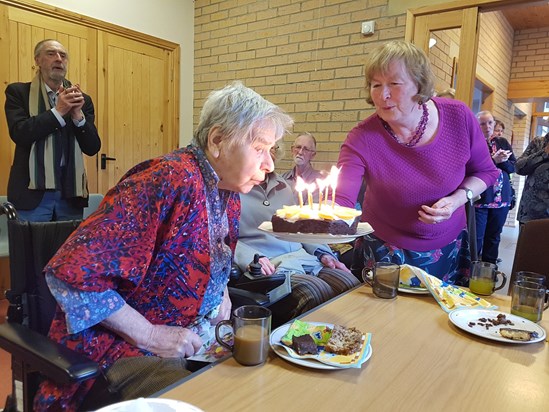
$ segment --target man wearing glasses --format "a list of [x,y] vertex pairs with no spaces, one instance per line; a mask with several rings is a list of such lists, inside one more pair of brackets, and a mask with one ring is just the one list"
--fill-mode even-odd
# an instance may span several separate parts
[[324,172],[314,169],[311,163],[316,154],[316,140],[311,133],[306,132],[298,135],[298,136],[291,147],[293,159],[295,164],[294,168],[282,175],[287,180],[295,187],[297,177],[300,177],[308,184],[315,182],[317,178],[323,179],[325,176]]

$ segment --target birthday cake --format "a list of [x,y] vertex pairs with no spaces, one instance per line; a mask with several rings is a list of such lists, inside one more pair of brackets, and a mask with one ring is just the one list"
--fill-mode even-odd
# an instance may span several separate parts
[[335,235],[343,235],[356,234],[357,226],[360,219],[361,211],[347,207],[324,205],[319,209],[319,204],[315,204],[302,206],[297,205],[285,206],[281,209],[278,209],[271,219],[273,231],[276,232],[299,233],[325,233]]

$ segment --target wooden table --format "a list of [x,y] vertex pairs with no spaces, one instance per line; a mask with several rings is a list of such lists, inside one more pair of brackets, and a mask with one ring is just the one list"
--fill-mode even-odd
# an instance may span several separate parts
[[[454,326],[432,296],[401,294],[394,300],[386,300],[375,297],[368,286],[360,286],[309,313],[304,320],[354,326],[365,332],[372,332],[372,357],[359,369],[331,370],[317,370],[296,365],[279,358],[272,350],[266,364],[253,367],[241,366],[230,358],[169,388],[160,397],[183,400],[208,412],[223,411],[328,411],[335,412],[360,411],[549,411],[549,358],[547,341],[530,344],[502,343],[474,336]],[[494,294],[488,300],[498,305],[501,311],[509,312],[510,297]],[[549,311],[540,323],[545,329],[549,329]]]

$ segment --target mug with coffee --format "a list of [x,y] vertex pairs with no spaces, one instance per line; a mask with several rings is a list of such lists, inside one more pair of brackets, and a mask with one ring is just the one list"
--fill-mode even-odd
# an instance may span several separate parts
[[398,292],[400,273],[400,266],[390,262],[376,262],[372,275],[372,270],[368,268],[364,268],[362,272],[362,277],[365,282],[372,286],[373,291],[375,295],[381,298],[391,299],[396,297]]
[[511,313],[515,315],[520,316],[535,322],[539,322],[542,318],[543,311],[549,307],[549,303],[545,302],[548,292],[544,286],[537,283],[522,280],[520,281],[516,281],[511,287]]
[[[230,320],[223,320],[216,325],[215,332],[217,342],[224,347],[232,351],[234,359],[242,365],[249,366],[261,364],[266,361],[269,348],[269,340],[271,329],[271,311],[267,308],[261,306],[251,305],[244,305],[234,310],[233,315]],[[221,334],[221,326],[227,326],[232,328],[233,340],[233,346],[225,343]]]
[[[471,262],[471,271],[469,285],[470,291],[478,295],[490,295],[494,292],[501,289],[505,286],[507,280],[506,275],[498,270],[496,265],[491,263],[479,261]],[[501,284],[496,287],[498,278],[501,277]]]

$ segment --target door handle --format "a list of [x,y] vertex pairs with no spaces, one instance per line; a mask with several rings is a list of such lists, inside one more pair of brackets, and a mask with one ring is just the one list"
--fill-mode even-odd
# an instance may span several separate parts
[[105,154],[101,154],[101,165],[100,165],[101,170],[105,170],[106,168],[106,162],[109,161],[114,161],[117,159],[112,157],[107,157],[107,155]]

